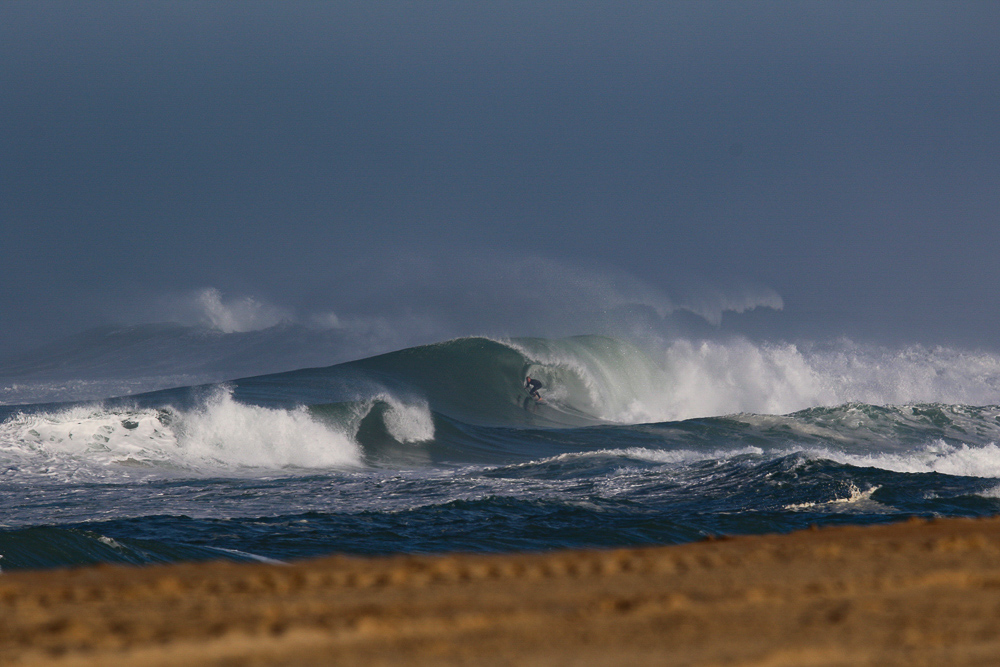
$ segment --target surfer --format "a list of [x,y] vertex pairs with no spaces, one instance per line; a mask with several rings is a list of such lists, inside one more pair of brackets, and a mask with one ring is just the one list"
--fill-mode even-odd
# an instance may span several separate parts
[[537,401],[541,402],[541,397],[538,391],[544,385],[538,380],[527,376],[525,382],[525,388],[528,392],[530,397],[534,398]]

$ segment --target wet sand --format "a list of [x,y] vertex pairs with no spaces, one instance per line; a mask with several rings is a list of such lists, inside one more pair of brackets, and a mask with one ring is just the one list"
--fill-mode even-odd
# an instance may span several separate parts
[[0,665],[411,665],[859,665],[994,665],[1000,663],[1000,519],[915,521],[890,526],[833,528],[781,536],[745,537],[670,547],[492,556],[456,555],[368,559],[332,557],[284,566],[211,563],[132,568],[106,566],[71,570],[9,573],[0,576]]

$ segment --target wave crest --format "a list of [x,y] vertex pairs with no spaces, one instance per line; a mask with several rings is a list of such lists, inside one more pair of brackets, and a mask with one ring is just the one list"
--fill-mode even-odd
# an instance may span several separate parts
[[111,471],[137,467],[166,469],[219,471],[246,468],[280,469],[286,467],[310,468],[347,467],[361,465],[361,450],[349,433],[315,420],[304,407],[288,410],[242,404],[233,399],[231,387],[220,387],[195,409],[157,408],[110,408],[80,405],[53,412],[18,413],[0,424],[0,452],[5,460],[16,466],[47,470],[56,475],[78,476],[87,470],[99,477]]
[[[809,408],[858,403],[887,406],[926,403],[962,405],[1000,404],[1000,356],[992,353],[914,346],[897,349],[858,345],[846,340],[823,346],[786,343],[756,343],[743,338],[724,341],[674,340],[657,349],[603,336],[580,336],[562,339],[521,338],[515,339],[465,338],[403,350],[317,371],[329,378],[362,376],[423,398],[433,410],[467,422],[491,425],[582,426],[603,423],[629,424],[664,422],[733,414],[788,414]],[[524,404],[523,381],[526,374],[543,381],[544,405]]]

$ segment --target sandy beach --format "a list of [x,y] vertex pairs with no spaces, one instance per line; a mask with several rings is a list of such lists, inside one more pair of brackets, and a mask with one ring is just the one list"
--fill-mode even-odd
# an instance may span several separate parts
[[287,565],[248,565],[217,562],[136,568],[106,566],[68,570],[6,573],[0,579],[0,663],[7,665],[227,665],[382,664],[595,665],[647,664],[706,665],[993,665],[1000,653],[1000,519],[958,519],[868,527],[838,527],[779,536],[744,537],[657,548],[504,555],[407,556],[371,559],[332,557]]

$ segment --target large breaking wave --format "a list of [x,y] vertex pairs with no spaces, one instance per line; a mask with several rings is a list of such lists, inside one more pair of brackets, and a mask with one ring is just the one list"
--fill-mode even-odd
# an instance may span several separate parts
[[[422,465],[440,463],[525,461],[577,451],[640,449],[655,451],[756,451],[779,455],[801,450],[820,458],[899,471],[965,470],[966,474],[993,473],[1000,435],[995,408],[973,406],[999,403],[1000,364],[994,355],[935,348],[878,349],[844,344],[822,347],[678,341],[654,352],[611,337],[583,336],[556,340],[465,338],[412,348],[334,366],[249,378],[213,387],[181,388],[95,403],[9,408],[0,428],[0,454],[11,472],[79,479],[181,473],[236,475],[255,470],[349,469],[367,465]],[[542,379],[544,403],[536,403],[523,391],[524,376]]]
[[[628,424],[671,421],[739,413],[785,414],[809,408],[855,403],[894,405],[921,403],[984,405],[1000,403],[1000,356],[992,353],[914,346],[896,349],[857,345],[845,340],[830,345],[760,344],[740,338],[724,342],[679,340],[656,348],[642,348],[622,340],[600,336],[582,336],[556,340],[467,338],[404,350],[324,369],[302,372],[302,377],[354,378],[353,382],[384,382],[422,394],[433,409],[474,423],[550,425],[577,425],[597,423]],[[524,411],[522,381],[528,374],[543,380],[547,408]]]
[[[706,534],[783,531],[818,523],[887,521],[904,516],[979,516],[996,513],[1000,496],[1000,413],[995,356],[940,348],[874,349],[844,343],[823,347],[681,340],[653,349],[607,337],[587,336],[555,340],[463,338],[330,366],[93,402],[0,408],[0,549],[4,567],[45,567],[100,562],[151,562],[205,558],[294,558],[334,551],[387,554],[418,550],[499,550],[686,542]],[[526,374],[542,379],[545,403],[532,401],[521,386]]]

